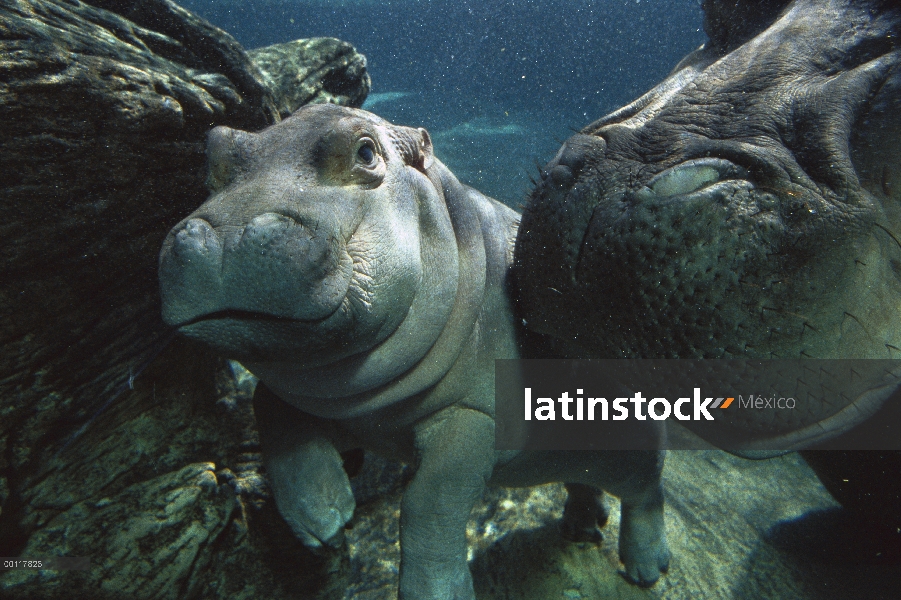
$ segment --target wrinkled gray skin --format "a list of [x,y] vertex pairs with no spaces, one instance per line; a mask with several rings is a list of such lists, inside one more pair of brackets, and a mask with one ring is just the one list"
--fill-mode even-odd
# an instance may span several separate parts
[[[816,0],[750,2],[704,2],[709,43],[683,59],[670,76],[641,98],[592,124],[568,140],[548,165],[523,215],[515,255],[518,307],[531,329],[553,335],[573,347],[572,354],[587,358],[901,358],[901,65],[901,10],[895,2]],[[806,402],[802,411],[732,411],[748,418],[732,423],[755,436],[749,450],[771,442],[785,449],[799,448],[845,431],[874,413],[896,385],[882,379],[870,381],[845,402]]]
[[254,400],[267,469],[279,510],[299,538],[311,547],[339,544],[355,505],[340,453],[360,446],[412,463],[416,470],[401,503],[401,599],[471,599],[475,595],[466,560],[465,525],[486,484],[523,486],[563,480],[571,493],[565,511],[565,532],[577,539],[597,539],[597,525],[604,520],[601,488],[622,498],[620,552],[629,579],[651,585],[669,562],[663,527],[660,453],[567,452],[498,453],[494,447],[494,359],[518,357],[513,317],[503,288],[520,215],[460,183],[433,155],[427,131],[395,126],[367,112],[326,104],[305,107],[286,120],[256,135],[219,127],[209,138],[211,198],[170,233],[159,257],[164,319],[187,334],[242,362],[262,380]]

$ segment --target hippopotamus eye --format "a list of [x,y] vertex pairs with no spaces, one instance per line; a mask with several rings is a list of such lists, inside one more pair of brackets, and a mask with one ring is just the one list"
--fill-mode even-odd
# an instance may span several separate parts
[[375,162],[375,153],[374,142],[368,138],[364,138],[360,146],[357,151],[357,156],[365,166],[372,166]]

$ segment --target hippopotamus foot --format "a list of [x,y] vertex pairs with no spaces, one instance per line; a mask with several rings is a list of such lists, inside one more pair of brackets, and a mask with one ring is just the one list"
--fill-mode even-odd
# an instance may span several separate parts
[[406,572],[411,573],[407,581],[417,581],[414,585],[402,583],[399,589],[398,600],[475,600],[475,596],[472,578],[469,570],[465,563],[461,566],[457,564],[449,564],[437,569],[433,568],[427,572],[412,574],[410,567],[405,567]]
[[573,542],[584,542],[598,544],[602,542],[603,536],[599,528],[607,524],[608,513],[603,503],[603,491],[588,485],[574,483],[566,484],[568,498],[564,508],[563,527],[563,538]]
[[623,574],[628,580],[642,587],[649,587],[659,579],[661,573],[667,572],[669,566],[670,554],[665,536],[663,510],[663,493],[659,485],[648,494],[635,498],[623,497],[619,544],[620,558],[625,568]]
[[[664,501],[660,476],[663,468],[664,453],[652,451],[599,451],[573,454],[566,468],[566,478],[579,483],[566,485],[570,495],[564,513],[564,532],[578,527],[585,534],[592,516],[602,523],[605,517],[601,489],[619,498],[621,502],[619,541],[619,556],[624,568],[622,573],[627,580],[642,587],[652,586],[668,568],[670,555],[666,540],[663,515]],[[552,457],[552,462],[559,464],[568,459],[565,452]]]
[[344,468],[344,461],[331,440],[329,423],[291,407],[277,397],[262,384],[258,384],[254,396],[254,412],[261,432],[264,462],[279,511],[294,533],[305,545],[316,553],[344,545],[344,525],[352,518],[355,502],[349,480]]

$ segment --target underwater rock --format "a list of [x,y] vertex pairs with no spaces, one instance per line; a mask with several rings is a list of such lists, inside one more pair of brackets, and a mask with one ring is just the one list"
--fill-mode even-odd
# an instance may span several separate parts
[[[22,492],[22,478],[65,443],[65,439],[111,399],[129,390],[133,381],[168,338],[161,318],[156,279],[156,249],[169,227],[204,199],[203,170],[205,133],[213,124],[226,123],[258,128],[276,119],[272,100],[250,71],[237,78],[241,61],[226,60],[227,52],[212,52],[210,47],[227,45],[228,36],[219,31],[217,44],[202,41],[214,28],[194,17],[169,30],[177,38],[140,26],[119,15],[81,2],[42,0],[0,1],[0,115],[4,130],[0,142],[3,176],[0,188],[5,214],[0,227],[4,242],[0,254],[0,394],[2,402],[0,473],[6,480],[0,524],[0,539],[9,544],[9,503]],[[153,23],[152,7],[167,7],[170,25],[186,11],[165,3],[141,3],[145,23]]]
[[170,0],[87,0],[87,4],[121,15],[132,23],[158,34],[142,41],[154,53],[185,66],[206,73],[224,75],[241,96],[241,118],[254,123],[253,128],[261,128],[272,122],[274,109],[272,92],[256,64],[250,59],[241,45],[230,35]]
[[[552,598],[595,600],[599,598],[692,600],[731,598],[751,600],[766,598],[834,599],[858,597],[863,593],[870,598],[897,598],[901,592],[901,568],[896,557],[890,564],[866,553],[870,532],[842,527],[836,513],[837,505],[797,453],[763,461],[751,461],[713,450],[669,452],[663,474],[667,499],[665,519],[674,564],[652,589],[640,589],[625,582],[618,556],[619,502],[608,496],[605,500],[610,517],[600,544],[565,542],[560,533],[566,492],[563,485],[555,484],[526,489],[488,488],[474,509],[467,527],[470,566],[479,600],[545,600]],[[350,569],[344,600],[394,600],[400,554],[396,521],[400,510],[401,489],[397,486],[358,510],[346,535],[350,552]]]
[[217,543],[236,504],[233,488],[218,482],[212,463],[197,463],[186,466],[175,472],[129,486],[117,495],[79,502],[56,516],[32,538],[22,552],[22,556],[39,557],[59,555],[91,558],[91,569],[83,571],[41,571],[19,570],[8,573],[0,582],[0,589],[13,596],[28,587],[39,588],[43,598],[181,598],[193,596],[205,583],[207,569]]
[[[0,189],[5,215],[0,227],[4,242],[0,251],[0,513],[0,555],[14,556],[57,515],[98,494],[116,495],[123,487],[176,471],[186,465],[225,456],[243,441],[240,432],[254,422],[248,405],[244,414],[248,422],[232,430],[213,419],[197,421],[196,416],[218,406],[212,381],[218,362],[203,352],[167,344],[171,338],[160,317],[157,275],[157,251],[168,229],[205,199],[204,174],[206,131],[219,124],[257,130],[278,120],[278,111],[264,75],[233,38],[168,0],[126,1],[0,0],[0,154],[3,174]],[[167,373],[144,371],[154,358],[171,367]],[[173,367],[173,361],[195,365],[186,372]],[[141,381],[149,377],[155,387],[143,389]],[[222,469],[234,464],[214,460]]]
[[348,43],[334,38],[310,38],[249,50],[248,54],[263,72],[277,102],[280,115],[284,119],[304,104],[328,102],[359,108],[366,99],[372,83],[366,68],[366,58]]
[[[134,389],[126,392],[59,453],[42,462],[37,471],[26,473],[8,513],[10,520],[2,541],[9,555],[86,556],[92,560],[92,571],[51,571],[38,578],[15,571],[0,572],[0,597],[25,598],[99,598],[214,597],[246,599],[333,598],[345,585],[342,557],[317,557],[307,552],[286,527],[275,507],[264,474],[251,400],[252,386],[222,361],[194,344],[176,338],[134,382]],[[116,572],[124,569],[137,576],[140,565],[108,565],[115,541],[109,533],[131,518],[117,509],[153,514],[159,500],[154,490],[193,486],[196,479],[211,487],[198,492],[197,501],[211,502],[221,523],[205,517],[218,536],[216,540],[198,541],[201,565],[168,580],[171,587],[148,585],[133,592],[129,584],[119,590]],[[203,512],[188,508],[166,519],[171,531],[191,531],[192,521],[204,523]],[[167,556],[170,537],[159,536],[143,540],[141,547],[149,556]],[[94,526],[96,533],[81,535],[82,525],[68,537],[54,535],[64,523],[73,526],[76,519],[89,519],[84,527]]]

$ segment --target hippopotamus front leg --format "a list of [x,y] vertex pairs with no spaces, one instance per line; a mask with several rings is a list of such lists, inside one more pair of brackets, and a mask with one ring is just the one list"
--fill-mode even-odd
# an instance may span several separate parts
[[473,506],[481,496],[495,461],[493,420],[487,414],[471,409],[452,407],[439,412],[416,430],[416,441],[419,458],[415,476],[405,491],[401,507],[400,536],[402,554],[399,593],[399,600],[469,600],[475,598],[472,579],[467,564],[466,526]]
[[259,383],[254,394],[254,409],[263,444],[263,458],[278,509],[295,534],[309,548],[315,550],[325,545],[337,547],[343,542],[344,525],[351,519],[356,505],[348,477],[343,467],[343,460],[333,442],[334,436],[333,428],[328,421],[303,413],[275,396],[264,384]]
[[602,451],[577,453],[577,458],[568,464],[571,472],[567,475],[580,483],[567,483],[566,488],[569,495],[564,511],[563,536],[572,541],[599,542],[601,537],[598,526],[603,526],[607,519],[607,512],[603,504],[603,489],[621,498],[619,554],[624,567],[623,575],[632,582],[643,587],[651,586],[658,580],[661,573],[668,570],[670,556],[664,529],[664,500],[660,477],[663,464],[663,453],[653,451]]

